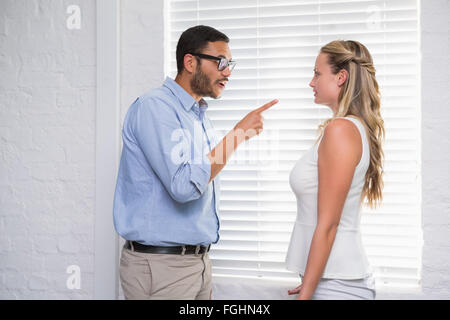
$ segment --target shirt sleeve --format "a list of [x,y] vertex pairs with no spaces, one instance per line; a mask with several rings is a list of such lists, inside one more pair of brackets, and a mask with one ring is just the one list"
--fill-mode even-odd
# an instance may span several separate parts
[[[197,158],[193,156],[198,148],[202,149],[203,137],[192,137],[189,131],[184,129],[175,111],[164,101],[154,98],[148,98],[143,101],[138,98],[134,122],[134,135],[149,164],[173,199],[182,204],[199,198],[207,189],[211,173],[211,164],[207,154],[202,152]],[[194,142],[194,138],[200,139]]]

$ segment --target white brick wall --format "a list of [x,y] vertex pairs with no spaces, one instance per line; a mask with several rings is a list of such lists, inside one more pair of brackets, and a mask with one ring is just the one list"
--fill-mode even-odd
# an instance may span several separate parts
[[422,51],[422,154],[423,226],[424,236],[422,281],[423,291],[426,296],[441,299],[450,299],[450,164],[450,128],[448,124],[450,117],[450,19],[450,0],[434,0],[432,1],[422,1],[421,21]]
[[[95,92],[96,71],[95,1],[87,0],[59,1],[47,0],[0,0],[0,7],[0,178],[0,282],[0,299],[66,299],[93,298],[93,238],[95,175]],[[80,5],[82,22],[80,31],[66,29],[67,7],[72,4]],[[66,285],[67,275],[66,268],[70,265],[79,265],[81,270],[81,290],[69,290]]]
[[136,98],[151,89],[161,86],[164,79],[164,50],[163,43],[164,39],[163,16],[163,1],[155,1],[141,0],[125,1],[121,0],[121,116],[121,124],[130,105]]

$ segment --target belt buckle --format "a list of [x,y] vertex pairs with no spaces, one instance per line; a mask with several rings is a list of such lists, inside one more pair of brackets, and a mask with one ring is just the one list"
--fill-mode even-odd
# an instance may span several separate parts
[[199,245],[197,245],[195,249],[195,255],[198,255],[200,251],[201,246]]
[[185,255],[186,250],[186,246],[184,245],[182,245],[182,250],[181,255]]

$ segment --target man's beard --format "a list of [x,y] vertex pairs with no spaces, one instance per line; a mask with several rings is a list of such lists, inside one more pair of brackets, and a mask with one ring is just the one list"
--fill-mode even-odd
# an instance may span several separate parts
[[214,91],[212,86],[211,83],[211,79],[206,74],[202,72],[200,65],[201,64],[197,64],[196,71],[193,77],[190,82],[190,85],[193,92],[197,95],[204,97],[210,97],[216,99],[219,97]]

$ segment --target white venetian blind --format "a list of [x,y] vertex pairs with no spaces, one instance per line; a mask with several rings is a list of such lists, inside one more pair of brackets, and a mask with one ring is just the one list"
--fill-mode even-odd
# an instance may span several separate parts
[[183,31],[192,26],[202,24],[214,27],[228,35],[233,59],[238,62],[222,98],[217,100],[209,99],[208,115],[217,130],[224,135],[248,112],[274,98],[279,98],[279,104],[265,113],[265,130],[261,135],[252,139],[242,146],[221,173],[221,240],[212,248],[213,272],[215,276],[239,276],[293,279],[298,276],[285,270],[284,261],[296,213],[296,200],[289,186],[288,176],[295,163],[315,141],[318,125],[332,115],[328,107],[313,104],[312,90],[308,85],[312,77],[315,59],[321,46],[335,39],[356,40],[366,45],[373,57],[382,96],[382,112],[386,128],[384,201],[381,208],[373,211],[364,206],[361,224],[364,245],[378,284],[397,286],[417,286],[420,282],[422,238],[421,225],[420,158],[419,54],[418,5],[416,0],[374,1],[262,0],[232,0],[224,1],[202,0],[171,0],[168,6],[168,75],[174,77],[176,73],[175,49],[179,37]]

